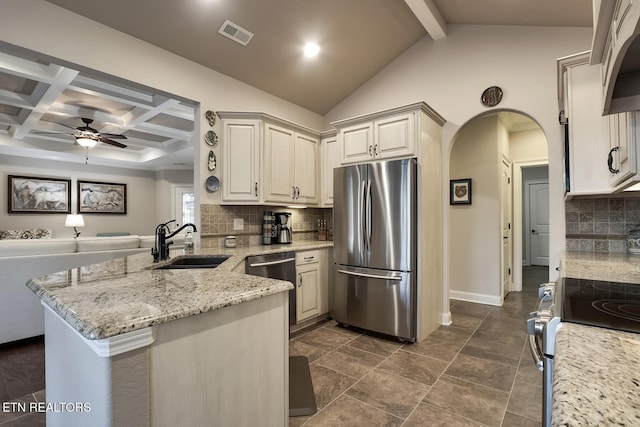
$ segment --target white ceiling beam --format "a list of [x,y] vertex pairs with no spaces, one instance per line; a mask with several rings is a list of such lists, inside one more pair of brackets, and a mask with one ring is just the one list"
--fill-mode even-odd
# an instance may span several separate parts
[[33,61],[31,61],[0,52],[0,71],[15,76],[31,80],[48,83],[52,83],[56,79],[60,67],[53,64],[43,64]]
[[437,7],[433,2],[433,0],[405,0],[406,5],[407,4],[429,34],[433,40],[443,39],[447,37],[447,24]]
[[26,108],[30,109],[34,107],[29,96],[0,89],[0,104],[11,106],[19,108]]
[[155,106],[150,109],[135,108],[127,113],[122,117],[126,127],[132,128],[144,123],[156,116],[160,114],[165,113],[172,108],[178,105],[179,101],[175,99],[169,99],[163,96],[157,95],[154,101]]
[[39,120],[46,113],[56,100],[78,74],[78,71],[58,66],[54,66],[58,69],[55,80],[51,84],[47,86],[41,83],[33,93],[38,93],[39,97],[34,107],[21,125],[13,129],[13,137],[17,139],[21,139],[28,134],[31,130],[36,128]]

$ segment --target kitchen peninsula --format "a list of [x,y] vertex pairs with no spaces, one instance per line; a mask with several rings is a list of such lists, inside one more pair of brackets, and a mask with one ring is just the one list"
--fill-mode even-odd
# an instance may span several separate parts
[[214,269],[156,269],[180,257],[180,251],[171,252],[172,260],[153,264],[150,254],[139,254],[31,279],[26,285],[40,297],[45,308],[46,384],[47,403],[73,403],[78,411],[47,413],[48,426],[285,425],[288,419],[288,291],[292,283],[244,274],[244,258],[249,255],[330,247],[332,242],[301,241],[291,245],[199,250],[195,256],[229,256],[227,260]]

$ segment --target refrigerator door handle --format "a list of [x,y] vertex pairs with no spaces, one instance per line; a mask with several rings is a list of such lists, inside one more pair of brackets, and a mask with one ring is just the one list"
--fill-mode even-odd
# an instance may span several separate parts
[[370,251],[371,249],[372,220],[372,209],[371,186],[371,180],[368,180],[367,184],[366,195],[367,199],[366,224],[366,232],[367,250]]
[[344,274],[362,277],[377,279],[392,281],[402,281],[402,277],[400,276],[394,276],[378,275],[363,273],[356,272],[340,269],[338,269],[338,272]]
[[361,207],[362,220],[361,222],[362,226],[360,231],[361,233],[361,240],[363,244],[365,251],[368,251],[366,236],[367,231],[366,212],[368,208],[367,206],[366,187],[366,182],[362,181]]

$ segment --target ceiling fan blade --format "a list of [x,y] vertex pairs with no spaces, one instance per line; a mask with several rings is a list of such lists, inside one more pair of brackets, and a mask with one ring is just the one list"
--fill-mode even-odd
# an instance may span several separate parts
[[104,137],[103,136],[99,136],[98,139],[100,141],[120,148],[124,148],[128,147],[126,145],[112,140]]
[[75,130],[78,128],[70,126],[69,126],[65,124],[57,122],[50,122],[52,123],[56,123],[54,124],[70,129]]
[[101,136],[106,137],[113,139],[126,139],[128,138],[124,135],[118,134],[104,133],[100,133]]
[[37,131],[33,131],[32,134],[37,135],[66,135],[73,136],[76,135],[72,133],[56,132],[49,132]]

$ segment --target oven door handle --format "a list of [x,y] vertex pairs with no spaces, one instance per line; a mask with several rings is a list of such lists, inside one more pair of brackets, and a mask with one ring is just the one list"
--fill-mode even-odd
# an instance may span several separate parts
[[529,337],[528,345],[533,359],[536,366],[538,370],[543,371],[543,356],[539,345],[535,335],[528,335],[528,339]]

